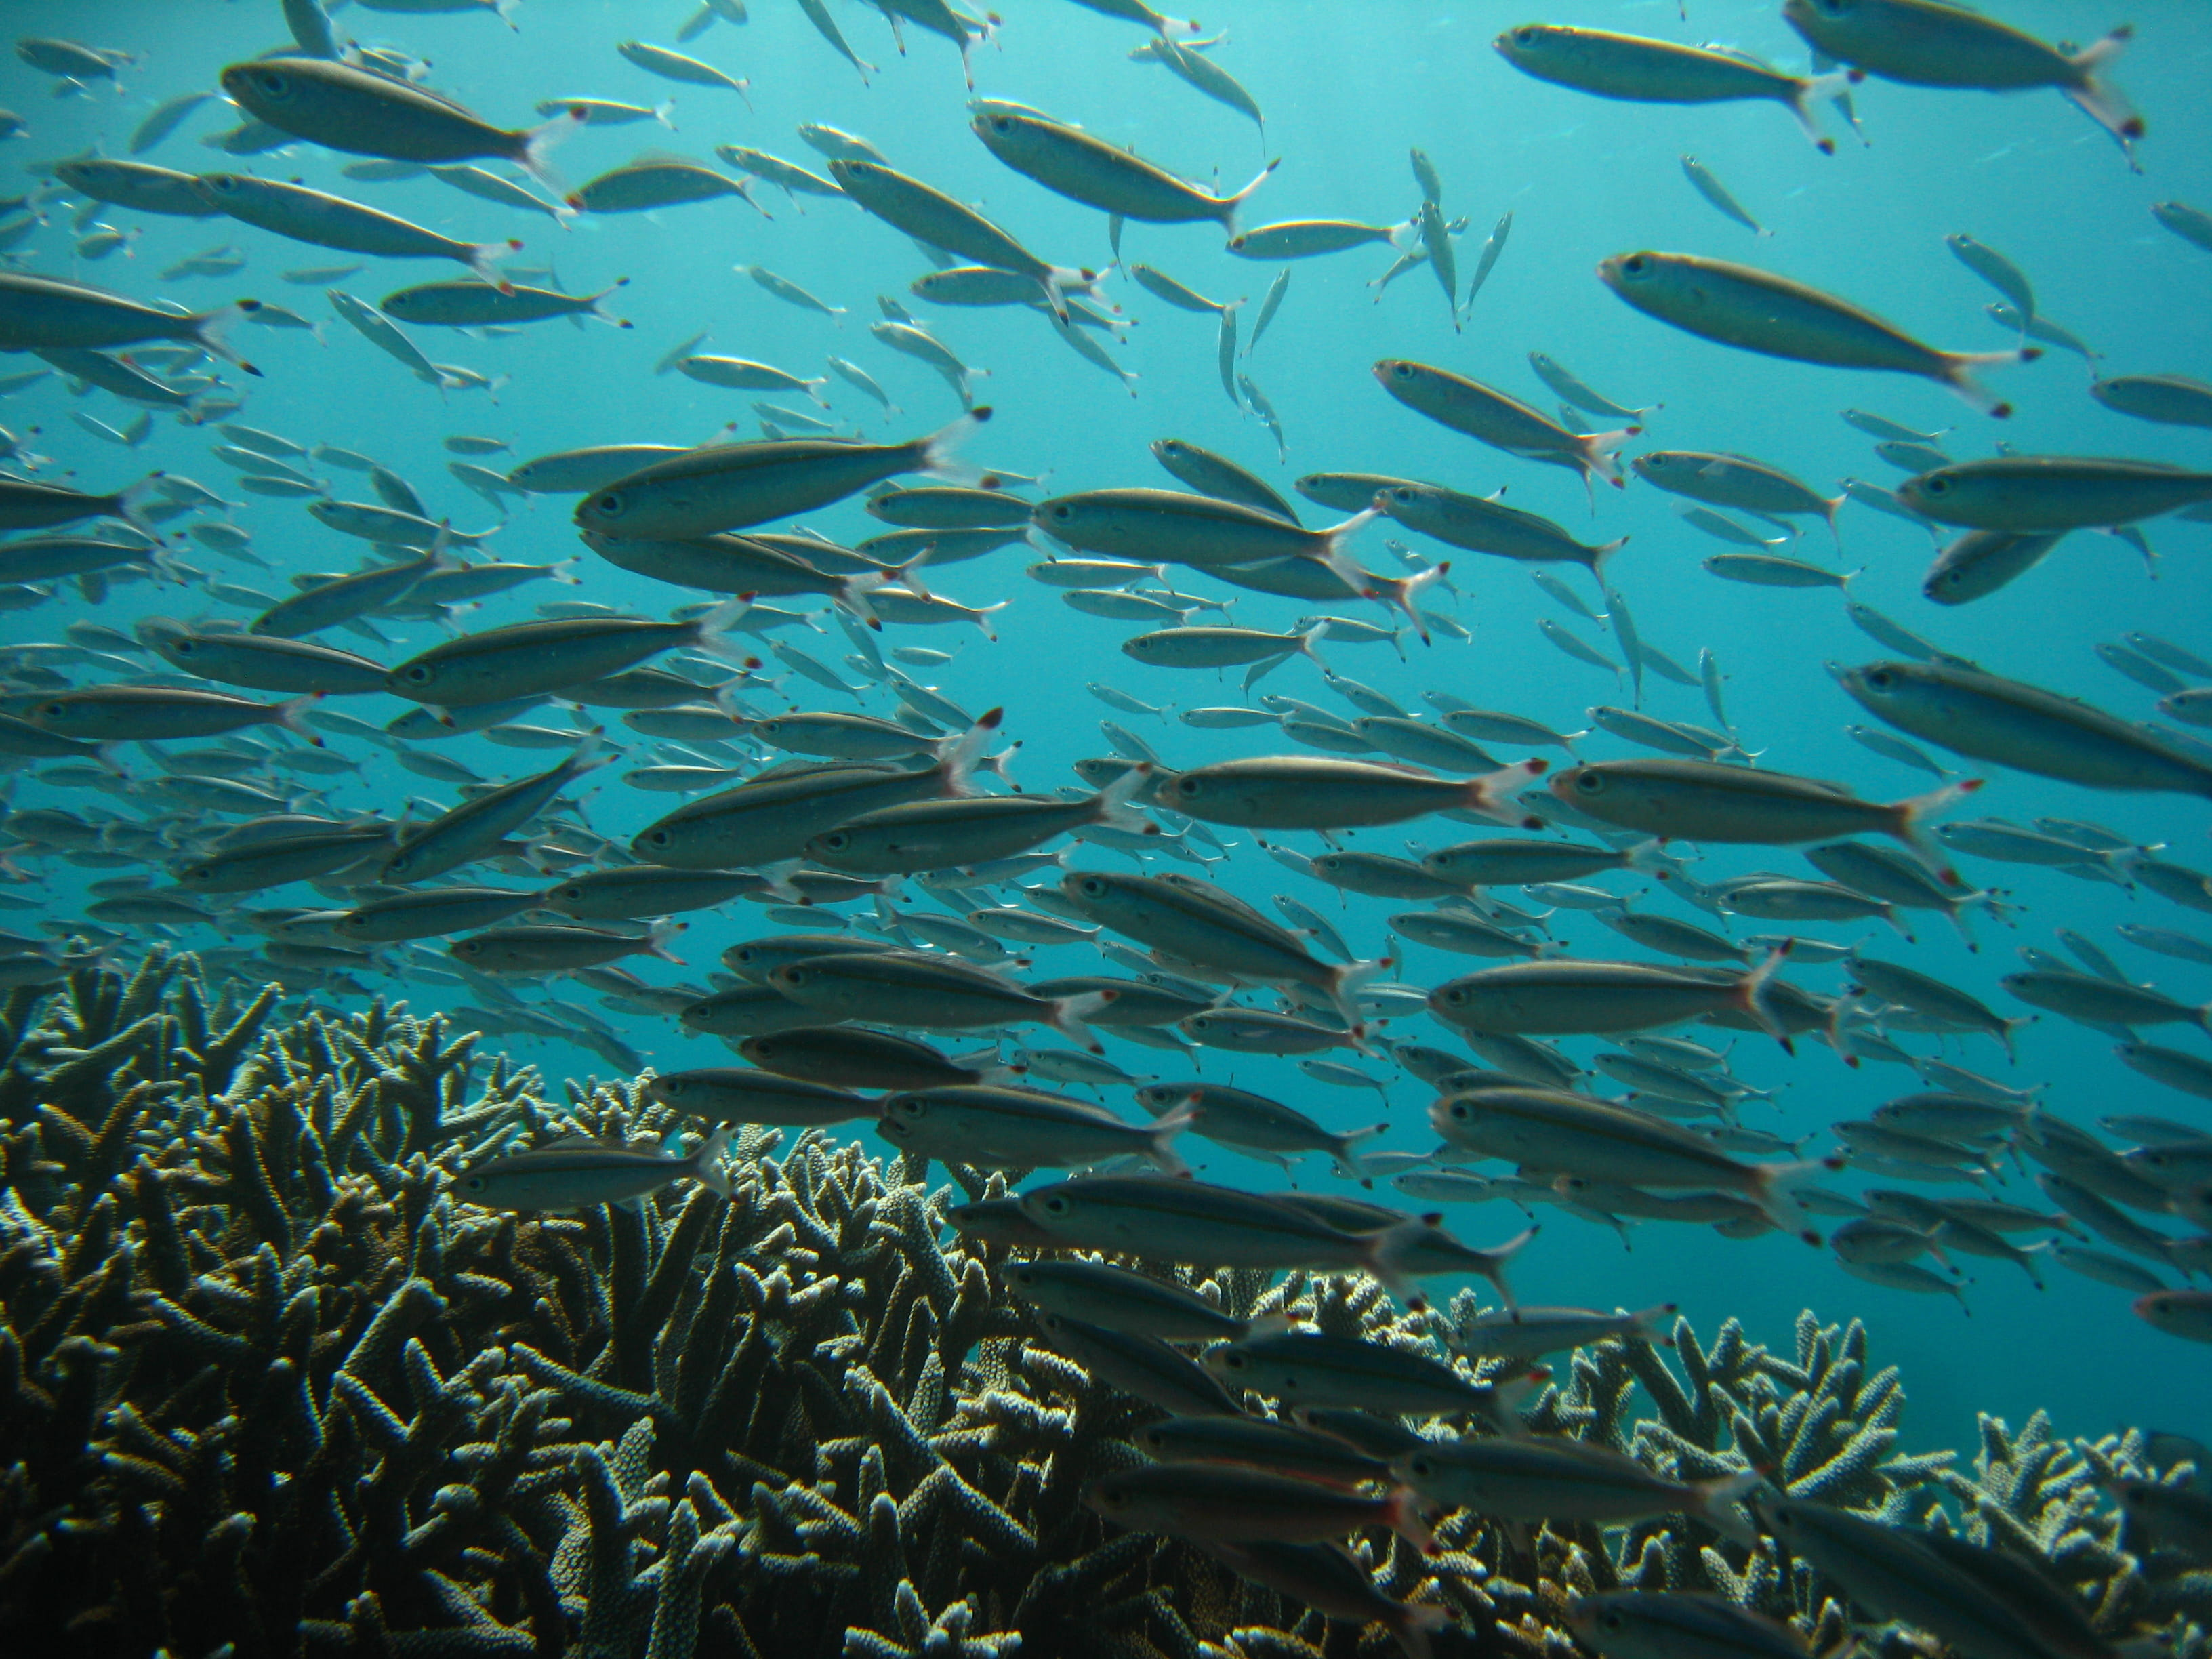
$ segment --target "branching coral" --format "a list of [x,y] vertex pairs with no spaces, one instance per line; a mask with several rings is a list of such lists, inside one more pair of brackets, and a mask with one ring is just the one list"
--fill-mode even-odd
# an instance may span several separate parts
[[[517,1217],[461,1202],[454,1174],[516,1137],[654,1135],[683,1124],[629,1082],[571,1088],[564,1103],[444,1021],[376,1004],[345,1018],[215,986],[191,958],[153,954],[129,975],[88,970],[0,1002],[0,1626],[25,1652],[315,1655],[931,1659],[1342,1656],[1377,1650],[1383,1632],[1336,1624],[1179,1542],[1106,1531],[1079,1500],[1087,1481],[1139,1459],[1127,1437],[1154,1413],[1043,1345],[998,1280],[999,1248],[945,1236],[949,1188],[821,1135],[744,1134],[730,1198],[680,1183],[635,1208]],[[1726,1324],[1709,1346],[1679,1325],[1671,1350],[1614,1340],[1575,1353],[1527,1413],[1534,1428],[1595,1440],[1691,1479],[1757,1465],[1799,1497],[1960,1532],[2040,1559],[2107,1629],[2165,1624],[2198,1659],[2212,1581],[2185,1561],[2132,1551],[2096,1481],[2148,1474],[2140,1435],[2080,1444],[1989,1423],[1971,1474],[1946,1455],[1899,1455],[1899,1379],[1869,1365],[1865,1331],[1802,1317],[1787,1359]],[[1443,1518],[1439,1553],[1424,1558],[1395,1540],[1356,1547],[1380,1592],[1450,1612],[1437,1651],[1565,1655],[1561,1613],[1574,1593],[1616,1586],[1717,1589],[1832,1640],[1846,1611],[1808,1570],[1680,1518],[1619,1529],[1547,1528],[1523,1544],[1466,1512]],[[1289,1310],[1328,1330],[1444,1355],[1476,1303],[1408,1315],[1369,1279],[1152,1268],[1243,1314]],[[994,1177],[955,1170],[968,1196],[1004,1190]]]

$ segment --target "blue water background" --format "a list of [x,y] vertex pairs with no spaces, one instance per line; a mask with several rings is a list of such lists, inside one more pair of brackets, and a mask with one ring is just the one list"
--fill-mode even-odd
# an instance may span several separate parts
[[[975,52],[977,93],[1026,100],[1229,189],[1280,155],[1249,216],[1401,219],[1419,204],[1406,149],[1425,148],[1472,230],[1458,247],[1462,283],[1497,216],[1516,215],[1504,257],[1457,334],[1425,269],[1376,296],[1386,248],[1304,262],[1249,372],[1282,416],[1290,464],[1217,383],[1214,327],[1117,278],[1134,399],[1023,313],[933,310],[904,294],[926,265],[904,238],[848,206],[757,187],[772,222],[733,199],[558,228],[423,180],[358,185],[312,146],[236,164],[197,141],[227,121],[211,105],[147,160],[209,171],[234,165],[345,192],[472,240],[518,235],[576,292],[634,279],[611,307],[635,330],[541,325],[505,340],[417,331],[433,356],[508,377],[495,392],[439,395],[328,317],[325,337],[241,329],[238,342],[264,370],[240,420],[374,454],[465,528],[494,520],[446,474],[445,434],[507,437],[515,459],[586,442],[702,441],[752,400],[648,369],[675,340],[710,327],[709,349],[817,374],[825,352],[863,362],[903,408],[895,417],[833,380],[837,414],[884,436],[926,432],[959,413],[938,377],[867,339],[878,293],[900,296],[970,363],[999,415],[970,455],[1068,489],[1165,483],[1144,446],[1171,434],[1226,452],[1277,483],[1321,468],[1426,477],[1556,517],[1592,539],[1632,537],[1611,573],[1645,637],[1685,664],[1710,646],[1728,673],[1729,709],[1765,763],[1895,799],[1931,781],[1868,754],[1841,731],[1861,715],[1820,668],[1885,654],[1846,621],[1838,594],[1725,585],[1697,568],[1722,545],[1678,523],[1668,497],[1639,484],[1589,504],[1577,478],[1462,441],[1397,406],[1369,378],[1376,358],[1413,356],[1553,404],[1523,357],[1546,350],[1619,402],[1656,404],[1646,445],[1748,451],[1826,486],[1846,474],[1897,481],[1836,412],[1854,404],[1932,431],[1961,459],[1993,444],[2212,463],[2212,434],[2129,422],[2089,400],[2082,362],[2064,351],[1988,378],[2020,412],[2001,426],[1935,386],[1731,355],[1629,312],[1592,275],[1604,255],[1648,246],[1751,259],[1859,301],[1931,343],[1978,351],[2008,343],[1980,312],[1992,295],[1942,244],[1966,230],[2031,273],[2045,312],[2103,350],[2109,372],[2212,374],[2212,258],[2152,222],[2154,200],[2212,201],[2212,15],[2175,0],[2128,8],[2009,0],[2003,15],[2042,36],[2088,40],[2131,15],[2140,36],[2116,74],[2151,123],[2136,177],[2103,133],[2051,92],[2002,98],[1869,83],[1856,94],[1869,147],[1825,112],[1838,154],[1818,155],[1778,105],[1662,109],[1601,102],[1522,78],[1488,44],[1527,7],[1212,0],[1201,19],[1231,33],[1218,57],[1266,106],[1267,137],[1158,68],[1123,61],[1143,33],[1055,0],[1006,0],[1000,40]],[[867,88],[784,0],[685,48],[751,80],[752,111],[729,94],[656,82],[616,55],[617,40],[671,40],[690,7],[532,0],[517,20],[341,12],[340,31],[428,58],[434,84],[495,120],[525,125],[544,97],[675,98],[678,126],[586,131],[557,157],[574,180],[657,147],[710,161],[714,143],[743,143],[821,168],[792,127],[822,121],[867,135],[900,167],[981,206],[1049,259],[1103,267],[1110,258],[1103,218],[1006,171],[968,133],[959,66],[947,42],[911,29],[902,59],[870,7],[836,5],[847,38],[882,70]],[[1516,1276],[1527,1300],[1635,1306],[1674,1299],[1705,1333],[1729,1314],[1780,1344],[1800,1306],[1870,1322],[1875,1359],[1905,1369],[1909,1444],[1963,1443],[1974,1413],[2051,1409],[2072,1433],[2139,1422],[2192,1431],[2212,1396],[2203,1350],[2148,1330],[2116,1291],[2053,1269],[2045,1294],[2011,1266],[1969,1259],[1972,1311],[1862,1284],[1802,1244],[1647,1224],[1627,1251],[1612,1233],[1552,1212]],[[1966,611],[1941,611],[1918,597],[1928,537],[1855,506],[1841,520],[1853,596],[1990,667],[2142,718],[2154,699],[2089,654],[2133,627],[2212,652],[2202,565],[2212,526],[2153,524],[2158,580],[2118,541],[2082,534],[2016,586]],[[973,709],[1004,702],[1027,787],[1061,784],[1105,714],[1138,727],[1175,766],[1263,750],[1267,732],[1203,732],[1114,714],[1082,690],[1090,679],[1178,706],[1237,700],[1234,681],[1141,667],[1116,649],[1129,628],[1077,614],[1023,575],[1020,547],[932,575],[936,590],[976,605],[1011,598],[994,645],[970,629],[894,629],[895,641],[960,649],[951,666],[916,676]],[[124,88],[57,102],[23,65],[0,64],[0,98],[31,123],[0,167],[122,144],[148,107],[286,38],[274,4],[78,3],[7,6],[13,32],[62,33],[142,53]],[[1539,636],[1541,616],[1616,649],[1504,562],[1462,556],[1452,574],[1474,643],[1327,647],[1334,665],[1413,708],[1431,687],[1572,727],[1626,690]],[[2078,927],[2179,997],[2212,999],[2212,970],[2132,951],[2110,936],[2118,921],[2211,931],[2158,899],[2017,866],[1971,867],[2027,907],[2018,933],[1982,924],[1979,956],[1923,913],[1911,951],[1879,927],[1808,930],[1858,939],[2017,1011],[1996,987],[2015,945]],[[160,465],[233,495],[259,550],[286,570],[353,568],[363,550],[286,502],[238,495],[198,429],[165,420],[136,455],[94,443],[65,419],[73,406],[121,426],[136,412],[99,393],[76,405],[52,380],[0,407],[9,427],[100,488]],[[202,306],[254,294],[326,319],[323,296],[275,273],[343,258],[221,220],[183,222],[110,212],[143,239],[86,276]],[[2212,1122],[2204,1104],[2139,1079],[2096,1034],[2047,1017],[2024,1034],[2016,1069],[1981,1038],[1951,1055],[2011,1083],[2048,1083],[2050,1108],[2079,1122],[2129,1111]],[[1918,1085],[1906,1072],[1740,1038],[1738,1071],[1779,1094],[1744,1121],[1803,1135]],[[2202,800],[2106,796],[2000,774],[1968,811],[2093,817],[2198,866],[2212,859]],[[1802,69],[1803,51],[1771,5],[1585,3],[1547,19],[1736,44]],[[1258,300],[1278,267],[1227,257],[1212,228],[1130,226],[1123,250],[1217,297]],[[1387,905],[1299,882],[1238,835],[1222,878],[1255,903],[1289,891],[1324,910],[1364,955],[1384,948]],[[1375,1116],[1374,1099],[1312,1084],[1287,1061],[1206,1054],[1202,1075],[1276,1092],[1346,1127]],[[658,613],[686,597],[586,559],[580,591],[538,585],[490,600],[469,625],[522,619],[542,600],[582,595]],[[688,971],[633,962],[655,981],[701,980],[724,944],[776,927],[743,904],[689,917]],[[505,559],[574,556],[566,498],[539,497],[494,543]],[[356,809],[446,795],[371,750],[332,799]],[[618,1011],[628,1037],[661,1069],[728,1059],[720,1044]],[[628,789],[600,772],[584,808],[597,830],[623,838],[674,803]],[[1776,234],[1757,241],[1693,195],[1677,163],[1694,151]],[[778,303],[730,268],[758,261],[848,310],[839,323]],[[142,585],[118,590],[99,619],[205,613],[204,596]],[[165,264],[225,240],[252,255],[236,278],[160,283]],[[1402,1075],[1391,1086],[1392,1147],[1425,1146],[1427,1091]],[[541,758],[463,737],[443,747],[490,776],[537,770]],[[433,264],[382,264],[345,284],[365,299],[451,272]],[[1392,853],[1477,833],[1436,820],[1350,839]],[[507,1044],[558,1078],[605,1069],[583,1052],[522,1037]],[[73,600],[0,618],[0,640],[56,639]],[[1642,957],[1592,920],[1561,914],[1558,933],[1587,955]],[[1715,849],[1696,872],[1803,868],[1792,853]],[[1705,723],[1699,693],[1646,676],[1646,709]],[[1269,1168],[1194,1144],[1203,1174],[1264,1188]],[[1517,1231],[1518,1212],[1496,1205],[1450,1218],[1473,1243]],[[1280,628],[1310,607],[1240,593],[1240,623]],[[1332,704],[1312,665],[1294,661],[1262,688]],[[1428,984],[1480,963],[1413,947],[1405,976]],[[882,528],[853,503],[810,520],[849,542]],[[33,242],[35,269],[70,270],[66,222]],[[1170,1055],[1112,1043],[1131,1072],[1175,1075]],[[115,805],[26,783],[15,804]],[[1040,951],[1039,973],[1085,970],[1088,951]],[[186,556],[225,580],[274,584],[192,547]],[[831,663],[848,648],[835,626],[797,642]],[[67,914],[76,872],[51,863],[53,915]],[[380,696],[341,705],[379,721],[403,711]],[[851,707],[794,678],[801,707]],[[1705,925],[1711,919],[1660,893],[1651,906]],[[1449,1043],[1424,1019],[1390,1034]],[[1383,526],[1358,545],[1384,571]],[[2144,1035],[2207,1053],[2202,1033]],[[1638,752],[1598,735],[1589,757]],[[1832,988],[1835,968],[1792,971]]]

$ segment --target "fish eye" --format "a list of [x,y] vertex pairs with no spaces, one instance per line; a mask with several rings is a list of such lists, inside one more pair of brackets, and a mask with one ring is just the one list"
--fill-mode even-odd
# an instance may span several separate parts
[[1246,1356],[1234,1352],[1228,1352],[1222,1356],[1221,1363],[1224,1368],[1231,1370],[1243,1370],[1249,1363]]
[[993,118],[991,124],[994,131],[1003,135],[1012,131],[1013,124],[1011,118],[1003,115]]
[[821,837],[821,844],[827,849],[832,851],[843,851],[850,843],[851,837],[844,831],[832,831]]
[[1896,683],[1896,675],[1887,668],[1878,668],[1868,672],[1864,677],[1864,682],[1869,688],[1876,690],[1887,690],[1893,688]]
[[619,514],[623,509],[624,499],[622,494],[617,491],[609,491],[602,494],[593,503],[593,511],[611,516]]
[[48,718],[58,718],[66,713],[65,705],[57,702],[42,706],[39,713]]
[[419,685],[427,683],[432,677],[432,671],[428,665],[416,665],[404,670],[404,676],[409,683]]
[[672,837],[670,832],[663,830],[650,831],[647,837],[649,843],[656,847],[665,847],[671,844]]
[[1621,260],[1620,268],[1622,273],[1632,276],[1639,276],[1644,273],[1648,267],[1648,261],[1643,254],[1636,254]]
[[1416,1476],[1425,1477],[1434,1473],[1434,1464],[1431,1459],[1424,1455],[1417,1455],[1407,1462],[1408,1471]]
[[1606,785],[1604,776],[1593,771],[1583,770],[1576,776],[1575,787],[1578,793],[1589,795],[1602,793]]
[[1175,787],[1176,793],[1187,799],[1195,798],[1203,792],[1203,781],[1186,775],[1176,780]]
[[1080,890],[1085,896],[1096,898],[1103,896],[1106,890],[1104,883],[1097,878],[1087,878],[1080,884]]
[[480,1175],[471,1175],[465,1178],[463,1183],[465,1189],[471,1193],[481,1193],[486,1186],[485,1179]]
[[1951,481],[1940,476],[1927,476],[1917,480],[1917,487],[1923,495],[1938,498],[1948,493]]
[[1065,504],[1054,505],[1050,513],[1055,521],[1066,523],[1073,517],[1073,508]]
[[1516,45],[1526,46],[1533,45],[1537,38],[1537,31],[1534,27],[1524,26],[1511,32],[1511,38]]
[[1067,1215],[1070,1210],[1069,1203],[1065,1196],[1056,1195],[1044,1200],[1042,1206],[1048,1213],[1057,1217]]
[[484,947],[480,941],[471,940],[459,942],[454,948],[460,954],[471,957],[480,954]]
[[1400,362],[1392,365],[1392,372],[1395,377],[1402,380],[1413,379],[1414,370],[1413,366],[1407,362]]
[[263,71],[256,76],[261,92],[273,97],[281,97],[288,94],[290,88],[289,78],[280,71]]
[[186,640],[179,640],[173,642],[172,648],[173,653],[177,655],[191,655],[196,647],[193,642]]
[[1598,1621],[1600,1627],[1609,1632],[1617,1632],[1626,1627],[1626,1621],[1620,1611],[1609,1609],[1600,1615]]
[[1466,993],[1461,989],[1455,988],[1448,990],[1443,994],[1445,1001],[1451,1006],[1458,1006],[1465,1001]]

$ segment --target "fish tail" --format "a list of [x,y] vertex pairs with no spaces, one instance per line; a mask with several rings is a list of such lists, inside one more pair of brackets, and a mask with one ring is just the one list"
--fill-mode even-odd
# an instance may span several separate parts
[[1688,1485],[1696,1495],[1692,1510],[1696,1516],[1732,1541],[1756,1550],[1759,1543],[1757,1533],[1743,1517],[1738,1504],[1746,1493],[1765,1483],[1766,1477],[1754,1469],[1722,1477],[1691,1481]]
[[1431,643],[1429,627],[1413,601],[1428,588],[1443,580],[1450,568],[1449,560],[1401,578],[1385,578],[1363,572],[1364,580],[1373,588],[1373,597],[1380,597],[1403,611],[1424,645]]
[[957,459],[958,449],[971,438],[979,427],[991,419],[994,411],[988,404],[972,408],[961,417],[921,441],[915,447],[917,452],[916,463],[910,470],[958,483],[973,482],[972,470],[961,467]]
[[691,624],[694,646],[733,661],[749,670],[761,666],[760,661],[726,637],[753,609],[754,594],[744,593],[720,602]]
[[257,300],[246,299],[179,320],[185,325],[184,335],[221,359],[231,362],[246,374],[259,377],[261,371],[237,354],[228,343],[228,329],[263,310],[263,304]]
[[1674,1317],[1679,1311],[1679,1304],[1672,1302],[1656,1304],[1631,1316],[1634,1335],[1643,1340],[1654,1343],[1668,1340],[1658,1334],[1658,1327],[1661,1321]]
[[671,131],[678,131],[672,118],[676,100],[672,95],[653,107],[651,112],[657,122]]
[[1549,763],[1541,758],[1531,758],[1471,779],[1462,784],[1468,798],[1462,804],[1463,810],[1475,811],[1499,822],[1530,830],[1541,828],[1540,821],[1517,811],[1508,791],[1547,771]]
[[2081,84],[2067,91],[2068,97],[2112,136],[2124,143],[2144,137],[2146,125],[2123,94],[2112,87],[2100,73],[2120,54],[2132,37],[2132,27],[2122,25],[2075,56],[2069,62],[2081,74]]
[[[556,118],[518,135],[520,141],[514,160],[571,210],[582,208],[582,198],[571,190],[547,161],[550,152],[588,124],[588,112],[582,106],[574,106]],[[665,113],[673,107],[673,99],[654,112],[657,119],[674,130]]]
[[1603,590],[1605,584],[1605,568],[1613,554],[1626,544],[1631,538],[1626,535],[1611,542],[1590,549],[1589,568]]
[[157,495],[165,474],[158,469],[119,492],[115,498],[117,514],[139,530],[159,541],[159,533],[144,514],[144,505]]
[[1428,1602],[1396,1602],[1393,1610],[1382,1622],[1408,1659],[1432,1659],[1431,1633],[1450,1625],[1453,1618],[1447,1609]]
[[1281,163],[1279,157],[1269,161],[1250,181],[1233,195],[1221,199],[1220,222],[1223,225],[1224,236],[1233,237],[1239,234],[1238,210],[1246,200],[1269,179]]
[[325,694],[319,692],[310,692],[282,702],[269,708],[269,716],[270,720],[306,739],[312,745],[319,748],[325,746],[323,738],[304,722],[305,714],[319,704]]
[[1845,1167],[1847,1160],[1838,1155],[1817,1160],[1751,1166],[1753,1190],[1748,1195],[1778,1227],[1817,1247],[1822,1240],[1795,1195],[1795,1189],[1822,1173],[1832,1173]]
[[1795,939],[1787,939],[1769,952],[1737,982],[1737,1000],[1741,1007],[1760,1028],[1780,1042],[1786,1052],[1795,1052],[1790,1036],[1774,1012],[1770,994],[1771,985],[1791,952]]
[[1478,1253],[1485,1258],[1484,1265],[1476,1269],[1493,1285],[1508,1310],[1517,1308],[1517,1300],[1508,1282],[1505,1273],[1507,1264],[1532,1242],[1540,1228],[1532,1224],[1521,1234],[1491,1250]]
[[988,744],[1004,721],[1003,708],[993,708],[979,716],[973,726],[953,742],[941,763],[944,769],[943,793],[949,798],[960,798],[977,793],[971,782],[973,774],[981,763]]
[[563,766],[572,779],[576,775],[612,763],[617,757],[615,753],[607,751],[604,727],[594,726],[586,731]]
[[918,576],[914,574],[933,550],[928,546],[903,564],[887,570],[862,572],[838,580],[832,601],[871,629],[880,632],[882,623],[868,599],[875,591],[896,580],[903,580],[910,590],[927,599],[927,591],[920,586]]
[[1358,1004],[1358,991],[1394,967],[1395,959],[1387,955],[1379,958],[1352,962],[1330,970],[1327,990],[1355,1037],[1364,1036],[1363,1016]]
[[1371,579],[1351,556],[1347,546],[1351,538],[1380,515],[1376,508],[1370,507],[1339,525],[1319,533],[1324,538],[1322,550],[1314,556],[1355,592],[1365,593]]
[[1384,1501],[1382,1520],[1395,1533],[1427,1557],[1437,1553],[1437,1539],[1420,1515],[1420,1496],[1412,1488],[1402,1485],[1395,1487]]
[[692,1160],[692,1174],[696,1179],[725,1199],[730,1196],[732,1186],[730,1178],[721,1162],[729,1146],[730,1133],[727,1124],[717,1124]]
[[688,923],[665,919],[653,924],[645,941],[646,953],[683,966],[684,958],[670,948],[669,943],[688,927]]
[[1817,149],[1825,155],[1834,155],[1835,143],[1821,131],[1814,112],[1819,101],[1846,94],[1859,73],[1850,70],[1839,70],[1796,82],[1788,99],[1788,106]]
[[1136,795],[1152,787],[1155,769],[1151,763],[1139,763],[1112,781],[1093,798],[1093,808],[1097,815],[1093,822],[1118,830],[1139,834],[1158,834],[1158,826],[1130,804]]
[[1982,353],[1936,353],[1940,367],[1934,375],[1972,405],[1995,418],[2009,418],[2013,407],[1988,391],[1972,374],[1973,368],[2032,362],[2042,356],[2039,347],[2023,348]]
[[1198,1116],[1195,1106],[1187,1102],[1156,1121],[1150,1130],[1149,1158],[1166,1174],[1176,1176],[1188,1175],[1190,1168],[1174,1150],[1171,1144],[1175,1138],[1191,1127]]
[[1325,620],[1315,623],[1300,635],[1297,652],[1311,659],[1324,673],[1329,672],[1328,665],[1317,648],[1320,641],[1326,636],[1328,625]]
[[1922,831],[1923,821],[1983,787],[1984,780],[1973,778],[1958,781],[1936,790],[1896,803],[1893,809],[1898,819],[1889,832],[1904,843],[1936,878],[1947,886],[1960,885],[1960,877],[1946,858],[1928,842]]
[[496,261],[520,250],[524,245],[520,239],[510,239],[501,241],[463,245],[468,249],[463,261],[478,280],[495,287],[502,294],[513,294],[515,286],[497,269]]
[[1104,1009],[1119,993],[1109,989],[1049,1000],[1047,1024],[1094,1055],[1103,1054],[1103,1046],[1085,1022]]
[[1385,1133],[1392,1125],[1385,1121],[1340,1135],[1331,1149],[1332,1158],[1340,1172],[1367,1187],[1372,1187],[1372,1172],[1353,1149]]
[[974,611],[971,618],[988,639],[994,642],[998,637],[988,619],[991,615],[1009,606],[1012,601],[1004,600],[981,608]]
[[1615,453],[1631,439],[1641,434],[1644,429],[1640,424],[1632,424],[1622,428],[1583,435],[1576,441],[1586,468],[1617,488],[1625,488],[1625,480]]

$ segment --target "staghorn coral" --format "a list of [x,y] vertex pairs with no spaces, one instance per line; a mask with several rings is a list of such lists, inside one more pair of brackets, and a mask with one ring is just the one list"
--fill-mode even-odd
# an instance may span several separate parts
[[[945,1188],[911,1158],[885,1164],[820,1134],[742,1137],[731,1198],[679,1185],[635,1208],[522,1218],[459,1202],[453,1176],[515,1136],[659,1134],[681,1123],[629,1082],[570,1086],[563,1103],[445,1021],[377,1004],[345,1017],[213,981],[191,958],[155,952],[128,974],[91,969],[0,1001],[0,1628],[25,1652],[420,1656],[757,1656],[1341,1659],[1387,1648],[1383,1632],[1336,1625],[1177,1542],[1106,1532],[1079,1500],[1087,1480],[1138,1458],[1127,1436],[1152,1413],[1041,1344],[998,1282],[996,1248],[944,1239]],[[1726,1323],[1708,1346],[1679,1325],[1671,1348],[1612,1341],[1575,1354],[1527,1413],[1537,1429],[1588,1437],[1692,1479],[1757,1464],[1794,1493],[1893,1519],[1942,1525],[2039,1559],[2110,1629],[2166,1626],[2184,1659],[2203,1656],[2212,1576],[2130,1548],[2096,1480],[2148,1473],[2140,1434],[2079,1443],[1989,1421],[1970,1474],[1948,1455],[1899,1455],[1899,1379],[1868,1364],[1866,1332],[1805,1315],[1787,1358]],[[1451,1610],[1438,1653],[1568,1654],[1559,1615],[1574,1593],[1614,1586],[1717,1589],[1832,1641],[1846,1611],[1804,1567],[1679,1520],[1618,1529],[1547,1528],[1520,1542],[1464,1512],[1443,1518],[1433,1557],[1389,1539],[1356,1550],[1383,1593]],[[1290,1310],[1328,1330],[1446,1353],[1474,1297],[1410,1314],[1364,1278],[1171,1273],[1239,1314]],[[953,1170],[966,1194],[1002,1192],[999,1178]]]

